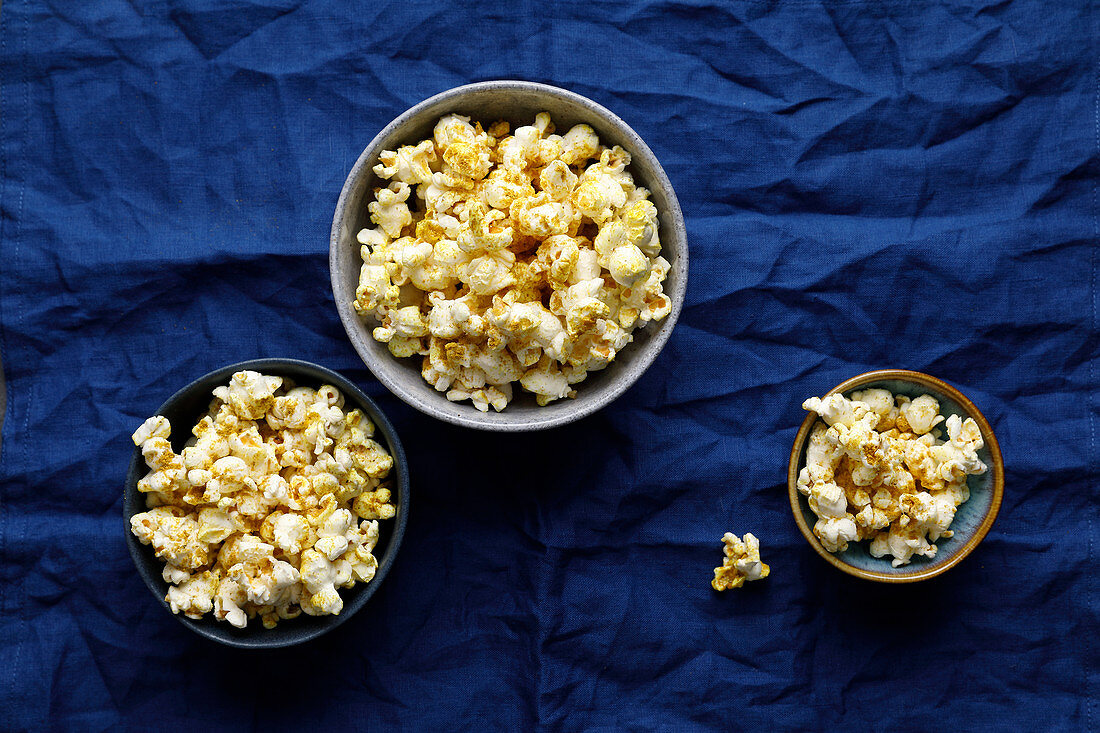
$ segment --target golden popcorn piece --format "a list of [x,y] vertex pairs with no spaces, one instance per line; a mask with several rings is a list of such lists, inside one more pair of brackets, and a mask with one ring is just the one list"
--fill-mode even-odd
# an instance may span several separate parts
[[727,532],[722,539],[724,546],[724,558],[722,566],[714,569],[714,578],[711,583],[716,592],[742,587],[745,582],[764,579],[770,574],[770,567],[761,561],[759,541],[750,533],[745,534],[743,540],[735,535]]
[[387,519],[394,518],[396,511],[391,502],[391,492],[387,489],[380,489],[372,492],[366,492],[357,497],[353,505],[353,509],[357,516],[365,520]]
[[395,179],[400,182],[411,184],[419,184],[430,180],[432,172],[431,165],[437,161],[434,145],[429,141],[424,141],[416,146],[402,146],[396,151],[384,151],[380,156],[381,163],[375,166],[373,170],[381,179]]
[[[512,398],[515,383],[534,394],[539,405],[570,397],[590,372],[605,368],[631,339],[631,331],[669,316],[672,303],[662,290],[670,264],[660,256],[658,213],[645,189],[637,187],[627,170],[631,156],[620,147],[604,148],[590,126],[578,125],[558,136],[548,113],[539,113],[531,124],[514,129],[499,120],[485,129],[462,115],[445,115],[436,123],[431,139],[382,153],[376,172],[391,183],[377,192],[367,208],[375,227],[358,233],[363,262],[353,305],[359,314],[378,322],[371,335],[397,357],[422,356],[421,376],[451,401],[470,400],[478,410],[503,410]],[[278,456],[283,466],[300,462],[294,451]],[[528,304],[538,307],[514,312],[513,306]]]
[[[209,410],[194,426],[190,443],[177,455],[168,441],[172,426],[161,415],[148,419],[132,436],[152,472],[139,483],[149,510],[133,516],[130,530],[166,562],[163,579],[170,585],[166,600],[173,611],[196,619],[210,612],[218,620],[242,627],[258,616],[265,629],[302,614],[338,613],[343,606],[337,589],[372,579],[378,564],[372,553],[378,537],[377,519],[393,518],[395,511],[389,490],[380,485],[393,467],[393,458],[372,437],[375,426],[357,409],[344,412],[344,397],[330,384],[313,391],[253,372],[238,372],[229,384],[216,389]],[[417,309],[394,315],[394,340],[420,331],[422,316]],[[370,507],[371,519],[361,522],[350,508],[366,493],[360,507]]]

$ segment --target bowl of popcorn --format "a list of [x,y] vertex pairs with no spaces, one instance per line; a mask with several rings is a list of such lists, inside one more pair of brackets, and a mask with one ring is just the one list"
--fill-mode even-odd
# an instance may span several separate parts
[[519,431],[554,427],[586,416],[620,396],[652,363],[671,333],[684,299],[688,259],[684,220],[670,182],[650,149],[626,123],[595,102],[557,87],[518,81],[494,81],[463,86],[436,95],[406,111],[378,134],[358,159],[341,191],[331,231],[330,264],[333,293],[343,325],[362,360],[388,389],[418,410],[448,422],[486,430]]
[[262,359],[224,367],[199,378],[169,398],[132,436],[135,447],[124,489],[123,508],[128,547],[141,575],[157,599],[187,627],[210,639],[235,647],[268,648],[298,644],[328,631],[362,608],[386,575],[400,546],[408,515],[408,474],[403,449],[389,421],[366,395],[340,374],[308,362],[286,359]]
[[960,562],[981,542],[993,524],[1003,499],[1004,469],[999,447],[990,425],[974,404],[955,388],[934,377],[909,370],[880,370],[862,374],[839,385],[822,397],[810,397],[802,405],[809,413],[798,431],[789,461],[788,492],[796,523],[813,548],[832,565],[851,575],[881,582],[913,582],[937,576]]

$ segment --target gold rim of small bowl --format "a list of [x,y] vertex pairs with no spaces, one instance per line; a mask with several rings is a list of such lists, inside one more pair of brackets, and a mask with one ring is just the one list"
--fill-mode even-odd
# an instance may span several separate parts
[[971,553],[987,535],[997,516],[1002,502],[1004,485],[1004,465],[998,442],[988,421],[977,407],[956,388],[940,379],[921,372],[901,369],[884,369],[862,373],[843,382],[829,390],[826,394],[843,393],[873,382],[892,380],[908,381],[945,394],[958,403],[977,424],[992,458],[990,465],[993,495],[989,509],[976,531],[946,562],[916,573],[898,574],[862,570],[845,562],[822,546],[803,515],[797,484],[802,449],[819,415],[810,412],[803,421],[796,435],[789,459],[787,483],[789,499],[794,519],[802,534],[817,553],[830,564],[846,574],[871,581],[891,583],[912,583],[938,576],[955,566]]

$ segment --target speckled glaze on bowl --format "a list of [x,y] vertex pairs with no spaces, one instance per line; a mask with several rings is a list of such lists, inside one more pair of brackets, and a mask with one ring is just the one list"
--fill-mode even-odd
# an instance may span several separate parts
[[[190,430],[207,410],[215,387],[227,384],[236,371],[247,370],[293,379],[297,385],[316,388],[323,384],[332,384],[345,396],[345,407],[358,407],[377,426],[374,438],[389,451],[395,462],[389,479],[396,514],[393,520],[379,521],[379,539],[374,552],[378,560],[377,574],[370,582],[339,591],[345,606],[339,615],[314,617],[303,614],[297,618],[280,621],[275,629],[265,630],[256,618],[251,620],[245,629],[238,629],[225,622],[215,621],[210,613],[197,620],[178,614],[171,614],[190,630],[206,638],[233,647],[257,649],[287,647],[305,642],[328,632],[358,612],[378,589],[393,563],[402,540],[408,518],[409,502],[408,467],[404,451],[390,422],[372,401],[354,384],[336,372],[312,363],[290,359],[268,358],[233,364],[208,373],[175,393],[154,413],[168,418],[172,426],[171,443],[177,453],[191,436]],[[164,599],[169,586],[161,577],[165,562],[155,557],[152,547],[143,544],[130,532],[130,518],[146,509],[144,497],[136,488],[138,480],[148,472],[140,448],[134,448],[124,486],[123,505],[124,533],[128,548],[140,575],[161,606],[170,614],[169,604]]]
[[[683,304],[687,278],[688,256],[686,232],[681,210],[670,182],[651,150],[627,124],[603,107],[582,96],[550,85],[519,81],[490,81],[458,87],[429,98],[405,112],[380,132],[361,154],[346,180],[335,211],[330,240],[330,270],[333,293],[340,318],[356,351],[376,377],[399,398],[428,415],[462,426],[495,431],[531,431],[569,423],[599,410],[625,392],[655,359],[672,332]],[[579,123],[590,124],[606,145],[620,145],[632,155],[630,170],[637,184],[648,189],[658,212],[662,253],[671,266],[664,288],[673,305],[668,318],[633,332],[634,341],[621,351],[607,369],[593,373],[577,387],[578,396],[539,407],[532,396],[515,386],[515,398],[502,413],[477,411],[469,402],[453,403],[422,379],[420,358],[398,359],[370,335],[375,324],[360,317],[352,306],[361,265],[357,232],[370,224],[366,205],[373,190],[383,184],[372,171],[382,151],[427,139],[441,116],[455,112],[486,123],[504,118],[513,125],[530,124],[537,112],[549,111],[559,132]]]
[[875,558],[869,553],[869,541],[850,543],[847,550],[833,554],[825,549],[811,530],[818,519],[810,509],[806,497],[797,491],[798,474],[804,465],[810,432],[818,417],[814,412],[808,414],[797,433],[790,457],[788,473],[788,494],[793,514],[799,529],[816,552],[833,566],[850,575],[878,582],[905,583],[929,579],[945,572],[966,557],[985,537],[995,520],[1002,501],[1004,482],[1004,467],[999,445],[988,422],[974,404],[955,388],[930,375],[908,370],[880,370],[861,374],[838,385],[825,394],[839,392],[848,396],[854,390],[879,388],[912,398],[928,393],[939,401],[942,415],[974,418],[986,444],[977,454],[988,467],[987,473],[967,477],[971,498],[959,507],[950,528],[954,536],[934,542],[938,548],[935,558],[914,557],[909,564],[894,569],[891,557]]

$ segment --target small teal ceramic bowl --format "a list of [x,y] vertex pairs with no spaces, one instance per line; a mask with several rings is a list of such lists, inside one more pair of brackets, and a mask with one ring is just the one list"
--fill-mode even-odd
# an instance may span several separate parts
[[912,398],[928,393],[939,401],[941,414],[974,418],[986,445],[977,454],[988,467],[986,474],[968,476],[970,499],[959,506],[954,520],[950,526],[954,536],[936,541],[938,549],[935,558],[914,557],[909,564],[894,568],[891,557],[875,558],[869,553],[869,541],[851,543],[843,553],[829,553],[811,531],[817,519],[810,509],[806,498],[797,491],[797,479],[806,459],[806,450],[811,430],[819,416],[808,413],[796,436],[789,461],[788,478],[789,498],[796,523],[804,536],[817,553],[833,566],[850,575],[878,582],[903,583],[925,580],[940,575],[963,560],[986,536],[997,516],[1002,500],[1004,484],[1004,466],[998,443],[988,422],[975,405],[954,387],[930,375],[908,370],[879,370],[861,374],[834,387],[827,394],[839,392],[848,396],[853,391],[872,388],[886,389],[892,393]]

